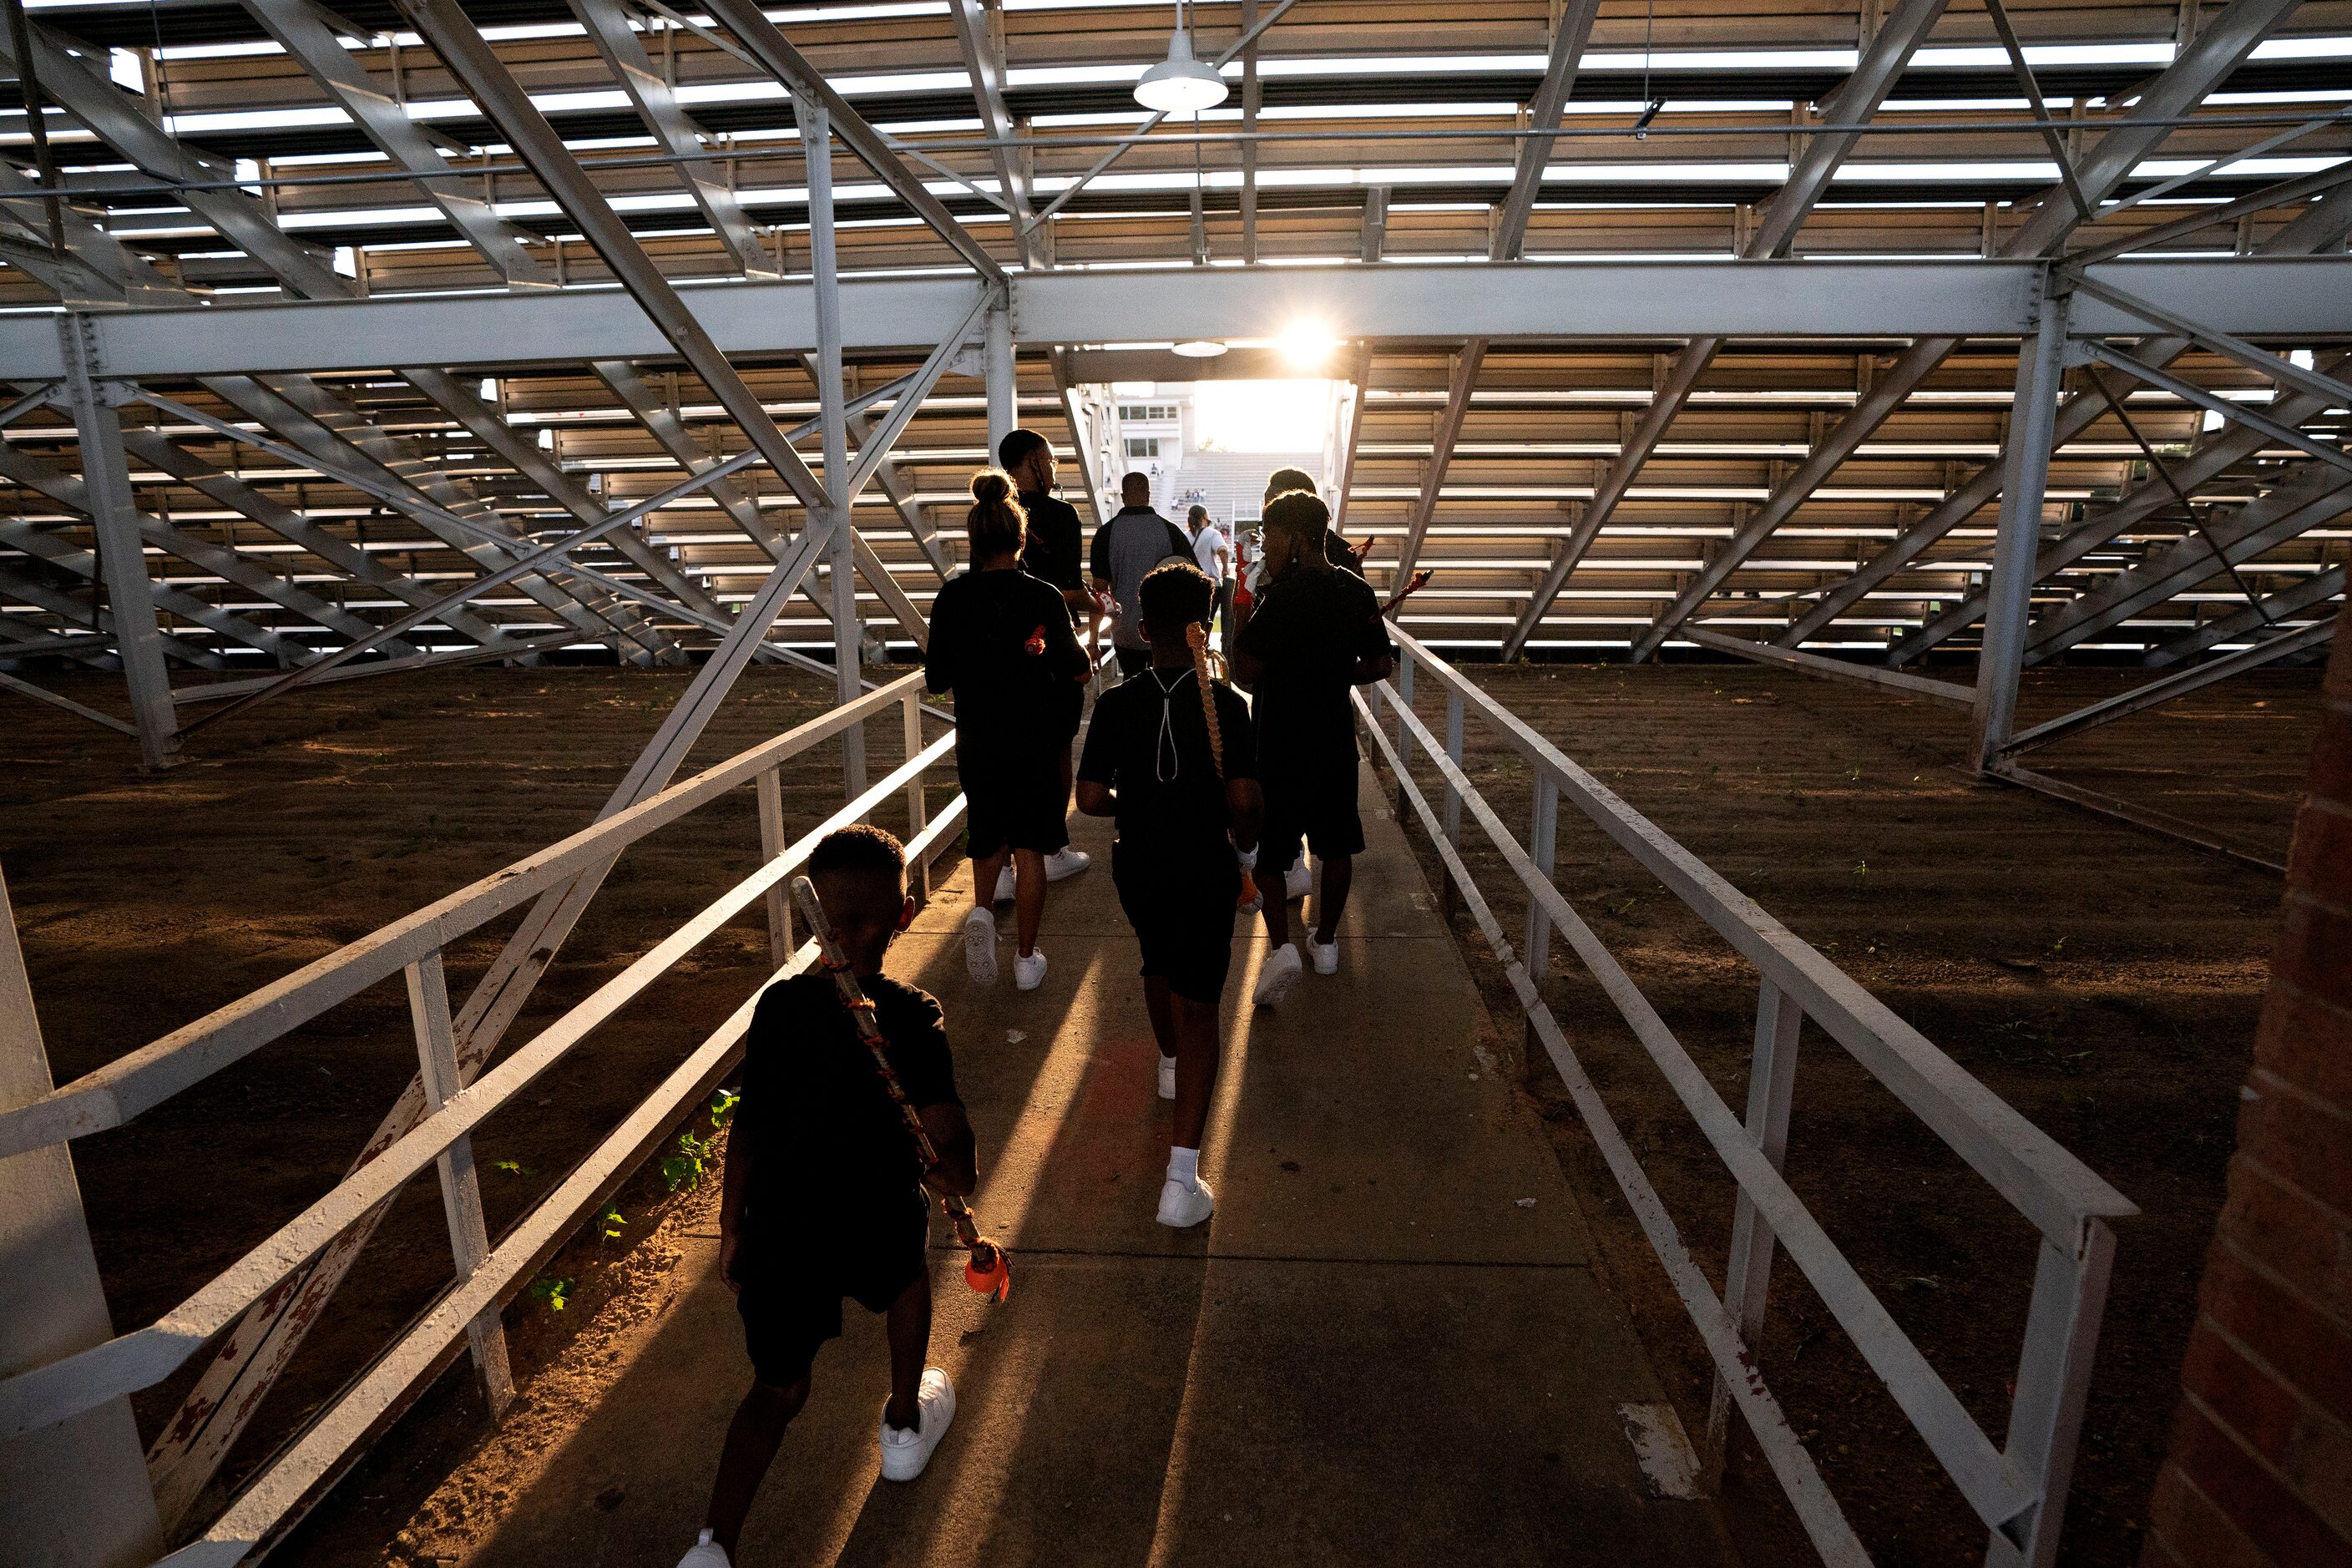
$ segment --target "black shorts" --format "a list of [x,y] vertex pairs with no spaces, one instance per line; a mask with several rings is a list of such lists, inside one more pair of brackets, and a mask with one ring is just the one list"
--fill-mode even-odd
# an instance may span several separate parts
[[[882,1314],[927,1269],[928,1213],[918,1209],[916,1221],[885,1246],[823,1249],[824,1256],[779,1256],[772,1268],[737,1266],[744,1282],[736,1300],[756,1381],[770,1387],[784,1388],[808,1376],[819,1347],[843,1331],[842,1300],[851,1298],[870,1313]],[[779,1253],[794,1246],[788,1237],[769,1247]]]
[[1114,847],[1113,873],[1121,905],[1137,936],[1141,952],[1141,976],[1165,978],[1175,995],[1213,1005],[1221,999],[1231,964],[1234,924],[1241,884],[1239,869],[1229,850],[1181,861],[1146,860]]
[[1302,839],[1319,858],[1357,855],[1364,850],[1365,841],[1357,803],[1359,769],[1351,756],[1344,768],[1278,777],[1269,773],[1260,780],[1265,800],[1265,826],[1258,865],[1279,873],[1297,860]]
[[1066,797],[1060,772],[1060,755],[1066,753],[1066,739],[1056,745],[1042,734],[1025,747],[965,754],[959,746],[958,776],[967,799],[969,853],[973,859],[983,859],[1007,849],[1027,849],[1049,856],[1068,844],[1065,812]]

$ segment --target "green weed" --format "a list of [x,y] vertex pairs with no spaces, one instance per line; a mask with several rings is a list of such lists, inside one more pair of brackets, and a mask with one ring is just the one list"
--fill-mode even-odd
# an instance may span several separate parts
[[541,1302],[552,1310],[561,1311],[565,1309],[575,1288],[575,1282],[572,1279],[544,1276],[534,1280],[530,1288],[530,1294],[532,1300]]

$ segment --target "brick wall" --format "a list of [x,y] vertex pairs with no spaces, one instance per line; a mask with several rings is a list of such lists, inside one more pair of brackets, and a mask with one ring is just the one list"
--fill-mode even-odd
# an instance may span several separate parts
[[2311,1568],[2352,1563],[2352,620],[2341,617],[2325,687],[2323,723],[2294,841],[2281,933],[2242,1109],[2226,1201],[2209,1254],[2168,1458],[2157,1482],[2142,1568]]

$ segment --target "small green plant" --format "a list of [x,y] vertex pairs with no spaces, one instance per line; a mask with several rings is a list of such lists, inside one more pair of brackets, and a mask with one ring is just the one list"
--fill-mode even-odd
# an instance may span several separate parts
[[517,1160],[509,1159],[492,1162],[492,1169],[511,1176],[528,1177],[535,1173]]
[[660,1161],[657,1167],[667,1184],[667,1190],[674,1194],[682,1189],[690,1190],[698,1184],[705,1174],[715,1134],[698,1139],[690,1131],[680,1134],[676,1151]]
[[530,1288],[530,1297],[555,1311],[564,1310],[576,1285],[572,1279],[544,1276],[534,1280]]
[[598,1218],[597,1223],[602,1235],[608,1239],[619,1238],[627,1222],[616,1205],[608,1204]]
[[1849,774],[1850,782],[1859,782],[1862,777],[1862,771],[1860,765],[1857,762],[1853,767]]
[[2060,954],[2069,939],[2063,935],[2052,943],[2048,951],[2050,955],[2056,956]]
[[740,1099],[739,1094],[722,1089],[715,1091],[709,1110],[710,1121],[714,1129],[724,1129],[729,1125]]
[[1852,873],[1853,883],[1858,889],[1866,884],[1868,870],[1866,860],[1858,860]]

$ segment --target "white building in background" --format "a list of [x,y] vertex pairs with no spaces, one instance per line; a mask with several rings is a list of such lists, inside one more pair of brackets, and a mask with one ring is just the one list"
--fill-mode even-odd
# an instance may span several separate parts
[[1356,388],[1347,382],[1315,380],[1116,383],[1109,387],[1099,453],[1108,514],[1118,506],[1118,483],[1125,473],[1137,470],[1151,478],[1154,508],[1181,523],[1192,505],[1203,505],[1221,526],[1247,528],[1258,520],[1266,476],[1278,467],[1297,467],[1313,475],[1328,501]]

